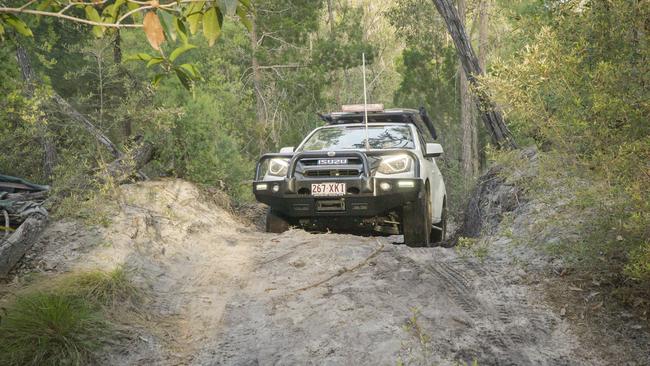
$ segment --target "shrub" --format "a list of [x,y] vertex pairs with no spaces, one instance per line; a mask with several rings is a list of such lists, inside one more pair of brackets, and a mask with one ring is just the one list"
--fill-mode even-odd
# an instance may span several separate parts
[[106,333],[107,325],[92,306],[87,302],[77,297],[39,292],[32,294],[19,296],[11,306],[6,310],[6,314],[0,319],[0,353],[2,362],[8,366],[17,365],[79,365],[88,363],[93,357],[93,352],[102,345],[102,335]]

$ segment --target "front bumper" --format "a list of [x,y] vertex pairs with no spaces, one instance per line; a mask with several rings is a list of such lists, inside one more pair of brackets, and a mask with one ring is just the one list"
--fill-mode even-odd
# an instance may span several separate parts
[[[298,179],[294,177],[275,181],[261,180],[253,181],[253,191],[257,200],[268,205],[275,211],[292,218],[323,217],[349,216],[360,217],[374,217],[402,207],[406,203],[415,201],[421,195],[423,184],[422,180],[418,178],[385,178],[365,177],[326,179]],[[346,194],[339,196],[330,196],[324,197],[311,195],[311,183],[328,183],[329,182],[346,183]],[[391,187],[387,189],[382,188],[382,183],[388,183]]]

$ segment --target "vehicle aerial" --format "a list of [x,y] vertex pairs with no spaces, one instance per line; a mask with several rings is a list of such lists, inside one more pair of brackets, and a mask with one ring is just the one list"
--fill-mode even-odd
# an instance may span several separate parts
[[280,152],[262,155],[257,165],[253,188],[257,200],[269,206],[266,221],[267,232],[281,233],[293,225],[305,229],[361,232],[367,230],[389,235],[403,234],[405,244],[412,246],[431,246],[445,239],[447,208],[445,184],[435,159],[443,153],[442,145],[434,142],[437,137],[435,129],[424,109],[385,109],[379,104],[343,106],[342,111],[320,116],[327,124],[312,131],[297,148],[285,147]]

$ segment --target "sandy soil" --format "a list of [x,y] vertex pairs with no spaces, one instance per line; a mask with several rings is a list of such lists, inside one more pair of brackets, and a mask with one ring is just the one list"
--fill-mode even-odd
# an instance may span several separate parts
[[25,269],[55,272],[94,268],[110,269],[122,264],[131,271],[137,284],[148,294],[139,316],[125,316],[124,322],[132,335],[126,345],[109,350],[102,361],[107,364],[136,365],[394,365],[400,362],[415,365],[459,365],[478,360],[479,365],[607,365],[596,352],[581,344],[565,319],[548,307],[525,271],[508,261],[488,256],[482,261],[461,257],[451,248],[411,248],[393,243],[401,238],[378,238],[331,234],[311,234],[295,229],[280,235],[262,233],[205,199],[193,185],[179,180],[125,185],[120,209],[109,227],[89,230],[70,222],[53,223],[25,262]]

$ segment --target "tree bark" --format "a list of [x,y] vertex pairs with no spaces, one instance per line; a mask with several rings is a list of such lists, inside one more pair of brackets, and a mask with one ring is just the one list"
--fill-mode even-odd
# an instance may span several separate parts
[[[113,43],[113,61],[119,68],[119,74],[130,77],[125,69],[121,66],[122,62],[122,58],[123,54],[121,44],[121,34],[119,29],[116,29],[114,38]],[[132,134],[132,126],[131,119],[127,115],[122,122],[122,133],[125,138],[129,138]]]
[[262,93],[262,77],[256,53],[258,48],[257,27],[256,17],[253,13],[251,17],[252,28],[250,34],[252,58],[251,57],[252,67],[252,74],[255,97],[256,97],[256,112],[258,123],[262,126],[266,126],[267,120],[266,110]]
[[481,0],[479,6],[479,53],[478,57],[479,61],[479,65],[484,72],[486,69],[486,63],[488,43],[488,29],[490,0]]
[[[462,133],[462,149],[461,158],[463,175],[467,188],[475,177],[475,169],[476,161],[474,145],[475,145],[473,132],[475,128],[475,114],[474,114],[472,97],[470,93],[466,74],[462,65],[459,61],[459,82],[461,109],[460,114]],[[461,24],[465,27],[465,17],[466,5],[465,0],[458,0],[458,11]]]
[[499,148],[516,148],[516,144],[512,136],[505,123],[502,115],[497,108],[486,91],[480,89],[476,77],[482,73],[482,69],[479,63],[463,25],[460,20],[458,13],[453,5],[451,0],[432,0],[435,6],[445,22],[448,31],[456,47],[460,60],[469,82],[472,86],[477,87],[475,93],[474,100],[477,105],[481,118],[484,123],[493,143]]
[[[488,34],[489,14],[490,0],[480,0],[479,9],[479,30],[478,28],[479,36],[479,64],[484,74],[485,74],[487,65],[488,43]],[[484,159],[484,150],[479,150],[478,131],[478,126],[475,124],[472,131],[474,138],[474,148],[476,160],[474,176],[478,177],[480,171],[481,171]]]
[[[38,111],[37,122],[38,139],[43,149],[44,154],[43,161],[43,171],[46,179],[50,182],[57,160],[57,154],[55,145],[49,133],[44,111]],[[18,44],[16,51],[16,56],[25,85],[24,89],[26,98],[33,99],[35,95],[36,85],[36,77],[26,50],[22,45]]]

